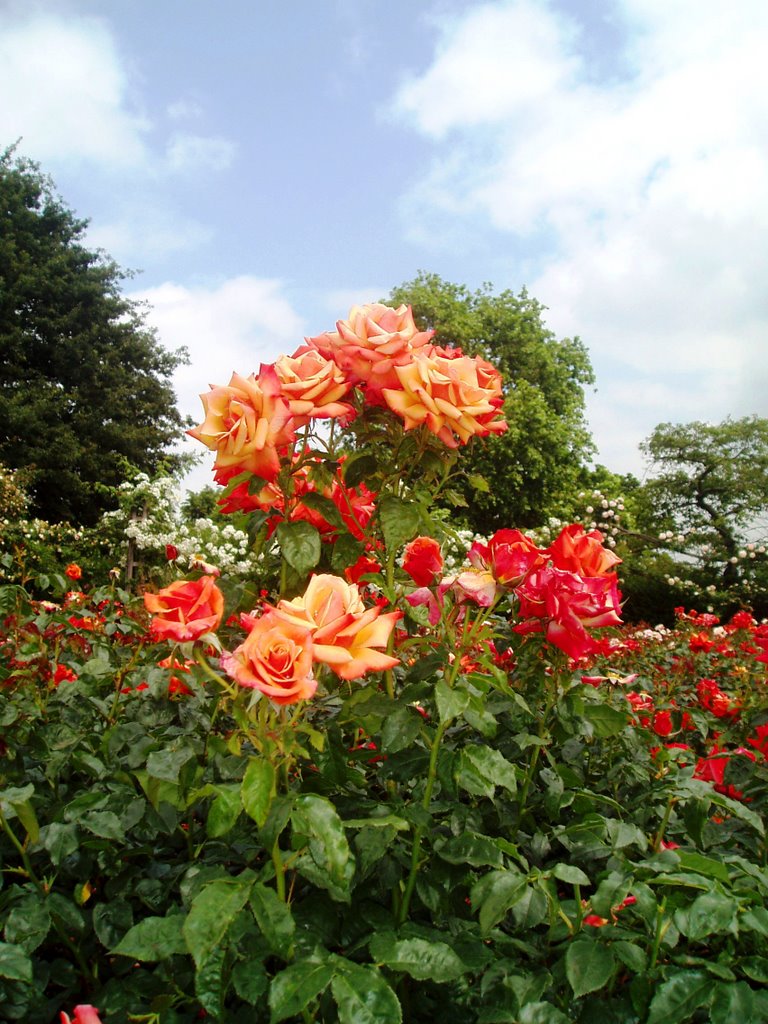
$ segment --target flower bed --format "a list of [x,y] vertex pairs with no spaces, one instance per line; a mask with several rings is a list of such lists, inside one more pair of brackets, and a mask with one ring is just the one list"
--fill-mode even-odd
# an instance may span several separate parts
[[179,1024],[204,1017],[229,1022],[460,1022],[533,1024],[726,1021],[768,1019],[768,911],[764,809],[768,782],[767,631],[743,612],[726,625],[682,610],[675,631],[622,629],[616,558],[597,532],[566,525],[546,548],[511,527],[470,546],[464,564],[446,569],[442,552],[457,541],[433,503],[448,495],[464,443],[501,431],[502,382],[489,363],[435,346],[404,309],[364,306],[293,354],[204,395],[205,422],[192,433],[212,450],[224,509],[248,515],[262,576],[249,587],[207,565],[141,599],[61,567],[78,588],[56,603],[31,600],[22,587],[2,587],[0,851],[4,884],[0,906],[0,1017],[47,1024],[62,1010],[83,1024]]

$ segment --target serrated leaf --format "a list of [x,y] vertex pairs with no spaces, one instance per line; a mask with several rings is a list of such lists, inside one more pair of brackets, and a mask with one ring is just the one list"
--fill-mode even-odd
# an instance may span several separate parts
[[594,736],[601,738],[605,738],[618,735],[627,727],[628,721],[626,713],[606,704],[593,704],[587,703],[584,707],[584,717],[591,727],[591,731]]
[[608,947],[597,941],[581,940],[576,939],[568,948],[565,959],[566,975],[576,998],[601,989],[609,981],[613,974],[616,966],[614,956]]
[[243,808],[240,793],[240,786],[236,784],[215,786],[215,796],[211,804],[206,821],[206,834],[212,838],[217,838],[227,834],[234,826]]
[[474,795],[493,798],[496,786],[501,786],[511,792],[516,792],[516,778],[514,766],[496,749],[492,747],[476,745],[461,749],[456,770],[456,781],[459,786]]
[[308,961],[304,960],[293,963],[273,978],[269,993],[269,1004],[271,1012],[270,1023],[276,1024],[290,1017],[298,1016],[319,995],[324,991],[330,982],[334,972],[333,966],[329,962]]
[[648,1024],[677,1024],[688,1019],[697,1009],[708,1004],[713,994],[713,985],[711,976],[699,971],[686,971],[671,978],[659,985],[650,1004]]
[[452,981],[466,973],[465,965],[447,943],[417,937],[399,939],[393,932],[376,934],[369,945],[372,957],[394,970],[407,973],[417,980],[431,980],[438,983]]
[[276,779],[274,766],[264,758],[251,757],[245,771],[240,790],[241,801],[246,812],[256,823],[261,828],[265,824],[275,791]]
[[321,494],[314,492],[307,492],[301,496],[302,505],[313,511],[317,512],[329,525],[344,530],[345,524],[342,516],[338,508],[331,499]]
[[710,1024],[749,1024],[754,1020],[762,1019],[756,1014],[755,999],[755,994],[749,985],[744,981],[733,983],[717,983],[710,1010]]
[[32,983],[32,962],[28,954],[19,946],[0,941],[0,976],[6,979]]
[[389,552],[396,552],[408,541],[412,539],[418,532],[420,524],[420,513],[418,505],[412,502],[407,502],[394,495],[385,495],[379,502],[378,508],[379,520],[386,547]]
[[536,1002],[534,1003],[529,1003],[522,1007],[519,1014],[516,1019],[517,1024],[568,1024],[569,1019],[559,1010],[550,1003],[546,1002]]
[[287,563],[302,577],[317,565],[320,560],[322,548],[320,535],[316,527],[305,521],[300,520],[295,522],[281,523],[277,526],[276,533],[281,552]]
[[302,794],[296,797],[291,813],[294,835],[300,843],[306,841],[311,859],[320,870],[321,874],[313,873],[312,880],[324,886],[337,899],[347,900],[354,866],[350,861],[351,855],[343,824],[333,804],[327,798],[312,794]]
[[112,953],[122,955],[135,960],[150,962],[162,961],[173,955],[188,953],[183,931],[186,915],[179,914],[165,917],[147,917],[128,930],[116,946],[112,949]]
[[193,900],[189,913],[184,922],[183,931],[187,946],[198,966],[206,961],[214,948],[220,944],[237,915],[247,902],[254,883],[252,878],[227,878],[214,880],[205,886]]
[[331,990],[338,1009],[339,1024],[402,1024],[402,1012],[400,1004],[393,990],[375,967],[355,964],[351,961],[337,958],[333,962],[337,965],[331,983]]
[[467,690],[463,688],[450,687],[440,678],[435,685],[435,698],[440,722],[445,723],[453,721],[469,706],[470,696]]
[[51,926],[51,918],[45,899],[36,893],[26,896],[12,907],[5,924],[4,937],[8,943],[20,946],[28,953],[32,953],[44,940]]
[[178,783],[181,770],[187,763],[195,757],[195,751],[190,747],[180,742],[179,745],[172,745],[160,750],[154,751],[147,757],[146,768],[149,775],[154,778],[173,783]]
[[480,935],[487,936],[491,930],[524,895],[528,887],[527,878],[516,870],[496,870],[484,875],[473,887],[471,893],[471,904],[474,911],[479,914]]
[[697,897],[679,921],[675,918],[678,928],[694,942],[700,941],[709,935],[736,930],[739,905],[737,901],[713,890]]
[[295,931],[295,923],[289,906],[281,900],[275,891],[260,883],[256,883],[250,895],[250,905],[257,923],[271,950],[285,960],[290,959]]

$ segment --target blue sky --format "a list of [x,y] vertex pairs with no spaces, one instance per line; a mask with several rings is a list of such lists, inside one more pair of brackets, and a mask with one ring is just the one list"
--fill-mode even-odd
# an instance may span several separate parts
[[[200,418],[199,392],[297,348],[303,336],[329,329],[355,302],[376,300],[422,268],[473,288],[488,280],[498,289],[527,290],[548,307],[547,324],[559,337],[579,335],[588,347],[598,380],[587,406],[600,461],[616,471],[643,472],[638,444],[659,423],[768,413],[768,61],[768,4],[761,0],[504,0],[282,0],[278,3],[219,0],[4,0],[0,8],[0,147],[22,138],[19,150],[52,175],[66,203],[90,221],[89,240],[138,273],[125,288],[149,303],[149,317],[166,347],[188,346],[193,362],[176,377],[180,407]],[[194,487],[208,481],[208,465],[195,474]]]

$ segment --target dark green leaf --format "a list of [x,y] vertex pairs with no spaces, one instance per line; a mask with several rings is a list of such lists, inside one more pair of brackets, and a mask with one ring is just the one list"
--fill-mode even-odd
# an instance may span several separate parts
[[297,1016],[312,1003],[314,999],[324,991],[330,982],[334,972],[331,963],[312,960],[306,960],[293,963],[273,978],[269,993],[269,1004],[271,1012],[270,1023],[275,1024],[291,1017]]
[[277,528],[276,533],[281,552],[287,563],[302,577],[317,565],[321,556],[321,539],[318,530],[310,523],[301,520],[293,522],[280,523]]
[[32,963],[27,953],[19,946],[0,941],[0,977],[25,982],[32,984]]
[[516,1019],[516,1024],[568,1024],[569,1019],[559,1010],[550,1003],[546,1002],[536,1002],[534,1003],[527,1003],[520,1011],[519,1015]]
[[584,885],[589,886],[592,884],[588,876],[579,868],[574,865],[560,863],[555,865],[552,871],[554,877],[568,884],[575,885]]
[[335,898],[345,900],[349,899],[349,888],[354,870],[349,847],[342,823],[333,804],[326,798],[312,794],[301,794],[296,798],[291,815],[295,839],[302,844],[306,843],[313,862],[320,869],[321,875],[313,874],[312,880],[328,889]]
[[234,826],[243,808],[241,800],[240,786],[236,784],[215,786],[215,795],[208,813],[206,824],[206,831],[209,837],[216,838],[227,834]]
[[400,1004],[394,992],[375,967],[356,964],[352,961],[334,958],[335,972],[331,981],[331,989],[338,1008],[339,1020],[340,1024],[400,1024],[402,1017]]
[[148,755],[146,766],[148,774],[154,778],[173,783],[179,782],[179,774],[181,770],[189,761],[195,757],[195,750],[179,741],[177,745],[172,745],[160,750],[154,751]]
[[32,953],[44,940],[51,926],[51,920],[49,910],[45,898],[35,893],[27,896],[13,906],[7,918],[4,931],[4,937],[8,943],[21,947],[28,953]]
[[713,994],[713,985],[711,976],[699,971],[686,971],[671,978],[658,986],[651,1002],[647,1024],[684,1024],[698,1008],[708,1004]]
[[220,944],[237,915],[247,902],[253,885],[253,879],[233,878],[214,880],[205,886],[193,900],[189,913],[184,922],[183,931],[187,946],[198,966],[206,961],[213,949]]
[[466,689],[455,687],[451,688],[440,678],[435,685],[435,698],[439,716],[441,723],[449,722],[459,717],[469,704],[470,696]]
[[576,998],[595,991],[604,987],[613,975],[616,966],[614,957],[610,949],[598,941],[576,939],[568,948],[565,959],[566,975]]
[[279,898],[275,891],[260,883],[256,883],[251,891],[250,904],[252,911],[262,933],[271,950],[286,960],[290,959],[295,931],[295,923],[289,906]]
[[407,973],[418,980],[431,980],[438,983],[452,981],[466,972],[465,966],[448,944],[441,941],[432,941],[421,938],[408,938],[398,939],[393,932],[384,932],[376,935],[370,943],[371,957],[394,970]]
[[246,768],[241,787],[241,801],[246,812],[261,828],[265,824],[275,789],[275,771],[273,765],[264,758],[251,757]]
[[474,795],[493,798],[496,786],[502,786],[512,793],[516,792],[516,778],[514,766],[494,747],[477,745],[463,748],[460,753],[456,773],[456,780],[459,786]]
[[516,870],[495,871],[485,874],[474,886],[471,892],[471,904],[474,912],[478,914],[481,934],[486,937],[492,928],[505,917],[510,908],[522,898],[527,888],[527,878]]
[[754,992],[746,982],[737,982],[735,983],[717,983],[710,1010],[710,1024],[749,1024],[760,1019],[755,1011],[755,999]]
[[397,552],[405,543],[413,538],[418,532],[420,524],[420,514],[418,505],[412,502],[407,502],[394,495],[387,495],[380,499],[378,509],[380,522],[383,536],[388,552]]
[[584,709],[584,717],[591,727],[592,734],[598,737],[603,738],[619,735],[629,723],[626,713],[606,704],[596,704],[586,703]]
[[147,917],[129,929],[112,951],[135,960],[152,962],[164,960],[175,954],[186,954],[188,951],[183,932],[183,927],[187,916],[180,914],[164,917]]

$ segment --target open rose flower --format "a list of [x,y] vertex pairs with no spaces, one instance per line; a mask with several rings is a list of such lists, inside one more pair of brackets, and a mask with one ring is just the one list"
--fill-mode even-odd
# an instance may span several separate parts
[[206,633],[216,630],[221,622],[224,610],[224,597],[211,576],[205,576],[195,581],[177,581],[155,593],[144,593],[144,606],[153,616],[150,626],[151,633],[157,638],[185,642],[197,640]]
[[250,630],[244,642],[231,653],[227,652],[221,658],[221,668],[242,686],[259,690],[280,706],[312,698],[318,684],[312,675],[313,659],[313,647],[310,630],[306,626],[287,621],[272,611],[259,618],[247,617]]
[[360,678],[368,672],[387,670],[399,664],[399,660],[378,650],[386,647],[395,624],[402,615],[399,611],[383,614],[379,607],[366,608],[361,600],[358,587],[339,577],[328,574],[319,574],[312,577],[303,596],[290,601],[281,600],[274,611],[285,622],[311,630],[315,660],[327,664],[341,679],[350,680]]
[[78,580],[82,577],[82,569],[77,563],[69,563],[65,569],[64,572],[67,577],[73,581]]
[[586,629],[620,624],[620,595],[617,589],[615,575],[600,577],[582,577],[574,573],[548,566],[530,575],[518,588],[520,623],[512,628],[519,633],[544,631],[547,640],[574,659],[595,652],[595,643]]
[[547,552],[538,548],[534,542],[520,531],[515,529],[501,529],[496,532],[486,544],[475,542],[470,549],[468,556],[470,563],[477,568],[488,569],[499,584],[508,587],[515,587],[532,572],[542,567],[548,560]]
[[366,396],[369,402],[381,404],[381,392],[386,387],[400,388],[394,368],[409,363],[414,353],[429,344],[433,331],[419,331],[413,319],[411,307],[402,305],[396,309],[379,303],[352,307],[347,320],[338,320],[336,332],[329,332],[307,340],[308,344],[336,362],[355,383],[366,383]]
[[443,559],[439,544],[435,539],[425,536],[418,536],[411,541],[405,546],[403,561],[403,568],[419,587],[429,586],[441,571],[443,566]]
[[464,356],[451,359],[442,356],[417,353],[407,364],[395,367],[400,388],[385,388],[382,393],[387,406],[403,419],[406,431],[424,425],[451,449],[466,444],[472,437],[505,432],[508,424],[497,416],[503,400],[500,374],[486,361],[479,357],[472,358]]
[[603,534],[596,529],[586,533],[580,524],[572,524],[563,528],[558,536],[548,549],[548,553],[555,567],[585,577],[599,577],[610,573],[621,560],[615,553],[605,547]]
[[312,419],[325,418],[351,417],[354,413],[353,405],[339,401],[351,390],[352,382],[335,361],[326,358],[314,348],[307,345],[302,347],[292,356],[282,356],[273,364],[280,383],[283,397],[287,400],[296,428],[304,426]]
[[234,372],[228,386],[213,386],[207,394],[201,395],[206,417],[202,424],[187,432],[217,454],[214,466],[217,482],[226,483],[235,475],[247,471],[267,481],[276,480],[280,467],[278,449],[295,440],[293,420],[288,402],[282,397],[281,384],[272,365],[261,366],[258,378],[252,374],[245,378]]

